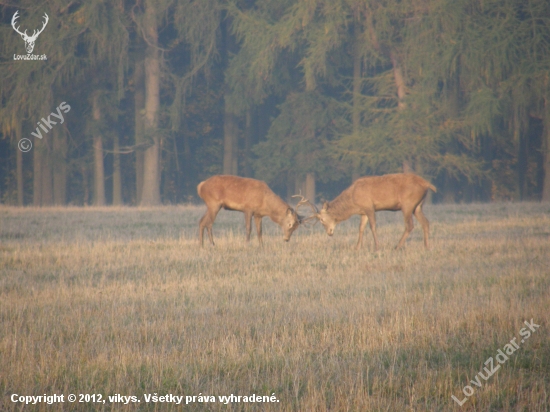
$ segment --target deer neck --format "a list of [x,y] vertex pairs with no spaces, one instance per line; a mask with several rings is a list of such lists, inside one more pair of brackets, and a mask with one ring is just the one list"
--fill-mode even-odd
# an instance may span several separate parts
[[287,211],[290,206],[288,204],[278,197],[270,203],[269,216],[271,220],[279,225],[281,225],[286,215]]
[[328,210],[330,215],[338,222],[344,221],[348,219],[356,213],[354,209],[353,203],[351,197],[351,193],[344,192],[328,204]]

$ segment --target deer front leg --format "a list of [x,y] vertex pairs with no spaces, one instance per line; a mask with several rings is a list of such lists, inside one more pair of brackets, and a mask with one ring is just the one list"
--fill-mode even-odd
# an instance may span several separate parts
[[246,242],[249,242],[250,240],[251,229],[252,223],[252,218],[253,214],[250,212],[245,212],[244,215],[245,215],[246,235]]
[[357,250],[361,248],[363,243],[363,236],[364,230],[369,219],[367,215],[361,215],[361,218],[359,230],[359,236],[358,241],[356,247]]
[[373,235],[375,247],[375,252],[379,250],[378,238],[377,240],[376,225],[375,212],[374,210],[370,210],[366,212],[366,213],[368,217],[370,227]]

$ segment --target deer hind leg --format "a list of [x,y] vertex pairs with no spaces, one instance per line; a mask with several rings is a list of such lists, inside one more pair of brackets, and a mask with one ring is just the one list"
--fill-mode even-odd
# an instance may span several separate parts
[[356,249],[360,249],[362,247],[363,241],[363,236],[364,230],[369,219],[367,215],[361,215],[361,218],[359,230],[359,236],[358,241],[356,247]]
[[212,226],[217,215],[221,207],[222,206],[218,206],[213,209],[208,206],[206,212],[201,219],[199,223],[199,239],[201,247],[203,246],[203,237],[204,229],[206,228],[208,235],[210,241],[213,246],[214,244],[212,232]]
[[250,241],[250,237],[252,225],[252,219],[253,213],[249,212],[245,212],[244,215],[245,215],[246,235],[246,242],[248,242]]
[[204,246],[203,235],[205,227],[205,220],[207,219],[208,211],[207,211],[200,220],[199,225],[199,242],[201,247],[203,247]]
[[422,207],[423,203],[421,202],[416,208],[414,212],[414,214],[416,218],[420,223],[422,227],[423,231],[424,243],[426,249],[429,249],[428,238],[429,240],[429,222],[427,218],[425,216],[422,211]]
[[263,245],[262,236],[262,217],[260,216],[254,215],[254,219],[257,233],[258,240],[261,246]]
[[405,230],[396,248],[397,249],[401,248],[410,234],[414,227],[412,215],[412,210],[407,209],[403,209],[403,212],[405,224]]

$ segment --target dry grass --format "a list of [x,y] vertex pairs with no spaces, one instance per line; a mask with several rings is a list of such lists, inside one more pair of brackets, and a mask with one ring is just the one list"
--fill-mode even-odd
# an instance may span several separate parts
[[[402,252],[393,250],[403,229],[401,214],[377,213],[382,252],[372,253],[372,234],[366,234],[366,246],[359,254],[353,250],[357,234],[358,218],[340,225],[332,239],[326,236],[319,225],[312,230],[299,229],[288,244],[283,242],[279,228],[264,218],[264,247],[259,249],[255,236],[249,244],[244,243],[243,214],[221,212],[214,226],[215,248],[198,249],[197,223],[205,207],[50,209],[0,208],[0,411],[102,410],[315,411],[472,411],[549,411],[550,403],[550,205],[528,204],[429,206],[424,209],[431,224],[432,250],[424,251],[419,224]],[[462,389],[483,367],[485,361],[508,343],[531,318],[541,327],[471,396],[461,408],[450,397],[463,398]],[[75,403],[23,407],[9,400],[12,394],[29,395],[83,393],[134,395],[142,400],[138,405]],[[280,403],[194,403],[186,406],[144,402],[143,394],[178,395],[276,395]]]

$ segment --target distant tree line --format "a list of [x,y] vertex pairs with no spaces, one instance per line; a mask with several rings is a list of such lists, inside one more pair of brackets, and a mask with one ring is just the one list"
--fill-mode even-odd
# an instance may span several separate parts
[[[359,176],[412,170],[433,182],[439,189],[434,201],[550,200],[550,2],[542,0],[31,0],[1,2],[0,71],[0,202],[14,205],[119,204],[152,205],[196,200],[196,184],[214,174],[231,174],[265,179],[279,194],[288,196],[299,192],[316,201],[333,197]],[[44,61],[14,59],[14,55],[26,55],[25,43],[11,25],[16,10],[18,30],[30,33],[42,26],[45,12],[50,20],[36,41],[33,53],[48,56]],[[41,124],[63,102],[71,106],[62,123],[56,119],[37,136]],[[34,144],[29,152],[20,151],[17,144],[26,137]]]

